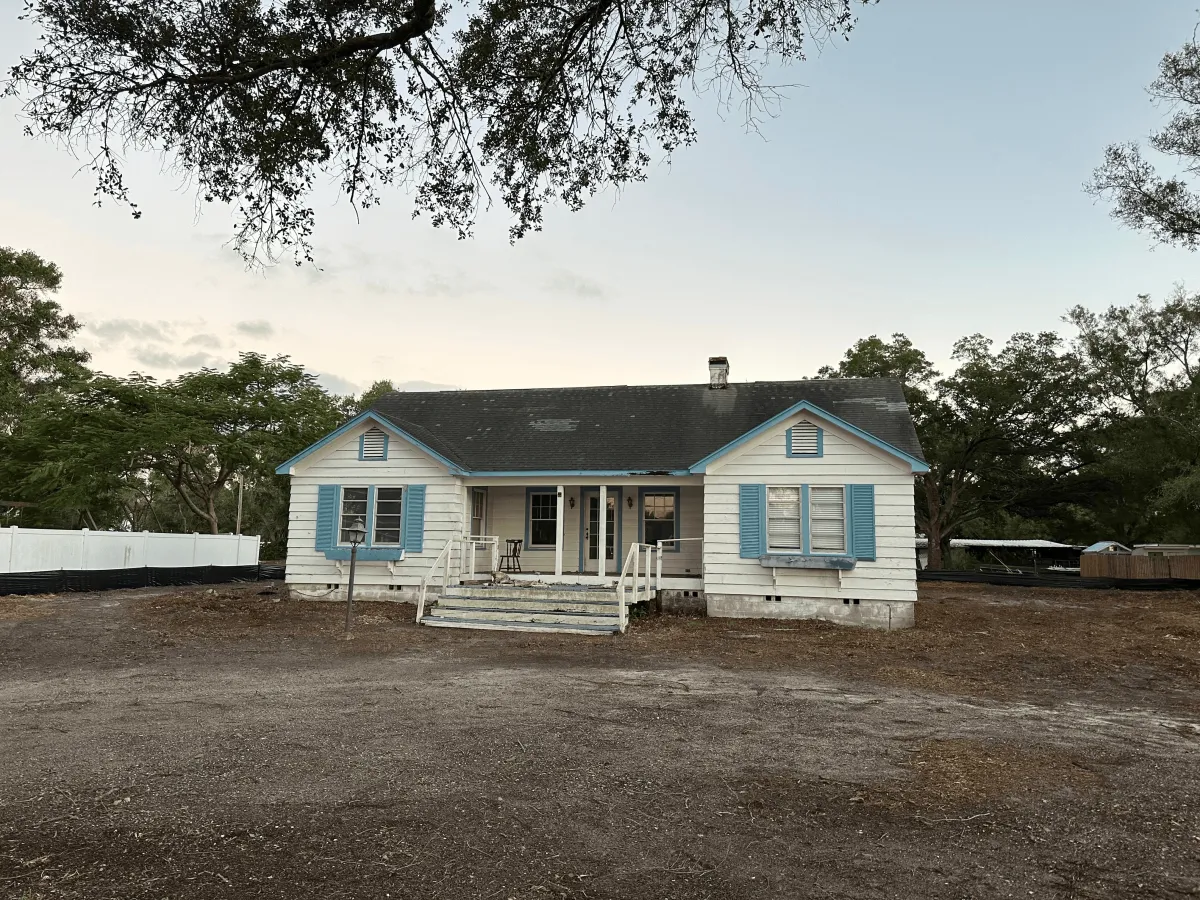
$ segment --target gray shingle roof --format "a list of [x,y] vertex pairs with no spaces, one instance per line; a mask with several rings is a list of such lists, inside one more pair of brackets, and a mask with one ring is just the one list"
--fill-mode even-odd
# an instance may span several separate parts
[[380,397],[371,409],[468,471],[672,471],[685,469],[803,399],[919,460],[924,458],[900,384],[893,379],[869,378],[772,382],[731,383],[725,390],[711,390],[707,384],[471,391],[395,392]]

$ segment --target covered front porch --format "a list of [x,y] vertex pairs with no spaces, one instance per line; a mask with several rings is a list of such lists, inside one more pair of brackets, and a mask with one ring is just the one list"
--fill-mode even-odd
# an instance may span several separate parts
[[[498,556],[508,556],[519,541],[519,557],[505,560],[501,570],[511,581],[585,585],[611,585],[618,579],[634,544],[663,549],[654,555],[654,575],[661,565],[660,590],[702,590],[703,485],[700,479],[682,477],[597,479],[580,477],[571,479],[539,478],[515,485],[511,479],[468,479],[464,486],[469,535],[495,542]],[[482,543],[474,549],[474,571],[488,573],[487,544]]]

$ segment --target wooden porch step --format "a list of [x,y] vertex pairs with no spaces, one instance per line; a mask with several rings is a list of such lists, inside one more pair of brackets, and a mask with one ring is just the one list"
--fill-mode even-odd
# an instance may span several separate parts
[[449,585],[442,597],[475,599],[496,598],[528,600],[550,600],[594,603],[607,601],[617,603],[617,591],[612,587],[559,585],[550,587],[538,586],[527,586],[517,583]]
[[553,609],[519,609],[500,607],[478,606],[462,606],[448,607],[438,604],[431,614],[444,618],[469,619],[514,622],[536,622],[556,624],[574,624],[607,625],[618,623],[616,608],[609,611],[599,613],[588,611],[568,611]]
[[594,614],[616,616],[619,607],[618,600],[576,600],[532,599],[520,596],[500,596],[488,594],[478,594],[467,596],[443,596],[438,599],[437,604],[438,609],[488,608],[515,612],[553,612]]
[[469,618],[448,617],[437,615],[426,615],[422,620],[422,624],[434,627],[528,632],[585,634],[589,635],[604,634],[614,634],[619,632],[619,626],[615,623],[606,625],[594,624],[563,624],[528,621],[496,620]]

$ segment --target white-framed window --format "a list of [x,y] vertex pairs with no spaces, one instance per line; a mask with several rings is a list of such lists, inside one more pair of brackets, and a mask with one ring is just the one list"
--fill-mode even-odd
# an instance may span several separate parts
[[367,521],[368,501],[369,488],[364,487],[342,487],[339,514],[339,544],[347,545],[351,544],[349,532],[351,525],[356,521],[361,522],[365,529]]
[[373,546],[400,545],[401,535],[403,488],[389,488],[377,487],[375,493],[375,501],[372,542]]
[[557,490],[551,490],[547,492],[537,492],[529,494],[529,548],[555,548],[557,529]]
[[485,527],[487,491],[483,488],[472,488],[471,536],[483,536]]
[[829,487],[813,486],[810,490],[810,534],[811,552],[816,553],[844,553],[846,549],[846,524],[844,487],[840,486]]
[[768,487],[767,536],[768,551],[800,552],[803,548],[802,518],[801,499],[802,493],[800,487]]
[[[843,486],[811,486],[809,490],[808,512],[809,528],[809,552],[816,554],[846,553],[846,538],[845,493]],[[768,551],[791,552],[804,552],[804,527],[803,492],[802,487],[781,487],[767,488],[767,537]]]
[[[673,492],[645,492],[642,497],[643,535],[643,544],[656,545],[658,541],[672,540],[679,537],[678,528],[677,493]],[[667,550],[677,550],[679,545],[675,542],[665,546]]]

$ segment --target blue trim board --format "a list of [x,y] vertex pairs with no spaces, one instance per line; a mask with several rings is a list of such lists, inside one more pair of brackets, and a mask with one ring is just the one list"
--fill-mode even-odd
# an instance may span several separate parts
[[805,400],[799,402],[768,420],[694,464],[687,470],[691,474],[702,474],[709,464],[769,430],[780,425],[791,417],[803,412],[822,420],[835,427],[840,428],[910,465],[914,473],[924,473],[929,471],[929,466],[924,462],[892,445],[825,411]]
[[[682,525],[680,487],[676,486],[658,487],[645,486],[638,488],[637,512],[638,516],[638,543],[645,543],[644,536],[644,526],[645,518],[644,499],[646,494],[673,494],[675,501],[675,538],[683,538]],[[665,547],[663,552],[680,552],[681,544],[676,542]]]
[[685,476],[696,474],[687,469],[679,470],[649,472],[645,470],[515,470],[493,471],[472,471],[459,473],[475,478],[524,477],[596,477],[600,478],[621,477],[672,476]]
[[[358,561],[398,561],[403,559],[404,553],[403,549],[397,546],[393,546],[373,548],[360,546],[357,556]],[[343,545],[325,550],[324,555],[329,560],[349,561],[351,547]]]
[[349,431],[366,421],[374,422],[385,429],[385,434],[389,430],[431,456],[447,467],[451,474],[462,475],[469,474],[461,467],[413,437],[391,422],[371,410],[367,410],[351,419],[335,430],[282,464],[276,468],[275,473],[281,475],[290,475],[292,467],[318,450],[343,436]]
[[[623,488],[607,486],[609,496],[615,496],[616,501],[615,512],[615,520],[616,534],[614,540],[614,570],[610,572],[607,559],[605,567],[605,577],[620,575],[622,560],[621,556],[623,537]],[[578,574],[585,574],[585,556],[586,548],[584,536],[587,525],[587,498],[591,495],[599,496],[599,486],[592,487],[580,486],[580,525],[578,533],[579,553]]]

